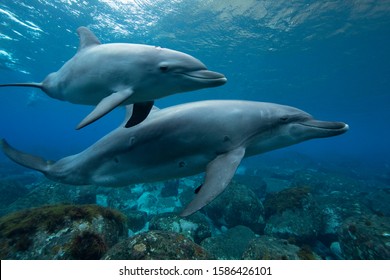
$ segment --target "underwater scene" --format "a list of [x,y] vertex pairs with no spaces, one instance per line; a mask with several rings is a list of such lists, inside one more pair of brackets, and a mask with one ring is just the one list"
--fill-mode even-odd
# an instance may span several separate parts
[[0,259],[17,260],[173,260],[390,260],[390,0],[320,1],[223,0],[1,0],[0,5],[0,249]]

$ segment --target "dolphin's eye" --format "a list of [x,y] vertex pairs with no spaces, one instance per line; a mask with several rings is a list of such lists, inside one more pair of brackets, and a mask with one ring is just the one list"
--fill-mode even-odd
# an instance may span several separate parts
[[167,65],[162,65],[158,68],[163,72],[167,72],[169,68]]
[[280,120],[285,122],[286,121],[289,119],[288,116],[282,116],[280,119]]

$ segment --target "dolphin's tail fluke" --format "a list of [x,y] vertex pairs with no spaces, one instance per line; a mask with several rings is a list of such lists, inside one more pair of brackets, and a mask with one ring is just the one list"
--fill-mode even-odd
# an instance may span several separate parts
[[15,87],[33,87],[41,89],[43,89],[43,84],[41,83],[11,83],[9,84],[0,84],[0,87],[12,87],[10,86]]
[[46,174],[52,164],[51,162],[44,159],[40,157],[28,154],[17,150],[8,144],[6,140],[2,139],[0,141],[0,146],[7,157],[8,157],[15,162],[21,165],[41,172],[45,174]]

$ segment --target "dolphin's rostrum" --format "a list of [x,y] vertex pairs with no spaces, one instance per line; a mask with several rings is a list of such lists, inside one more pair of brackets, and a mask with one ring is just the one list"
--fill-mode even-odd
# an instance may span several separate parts
[[[175,106],[160,110],[154,110],[141,124],[127,129],[121,126],[110,133],[82,152],[53,162],[18,151],[2,139],[2,149],[9,158],[22,165],[39,171],[55,181],[76,185],[92,184],[110,186],[122,186],[136,183],[157,181],[183,177],[205,172],[204,182],[193,200],[182,213],[183,217],[192,214],[212,201],[226,188],[243,158],[295,144],[306,140],[340,135],[348,130],[348,125],[341,122],[330,122],[314,120],[310,115],[296,108],[271,103],[231,100],[218,100],[189,103]],[[132,105],[126,107],[131,115]]]
[[134,113],[130,120],[126,123],[126,127],[133,126],[143,121],[147,116],[153,105],[153,100],[176,93],[184,92],[223,85],[227,80],[223,74],[207,70],[206,66],[199,60],[187,54],[169,49],[147,45],[121,43],[101,44],[97,37],[86,27],[81,27],[76,30],[80,38],[79,48],[76,54],[57,71],[50,74],[40,83],[20,83],[0,84],[0,87],[9,86],[23,86],[39,88],[49,96],[53,98],[78,104],[97,105],[93,111],[78,124],[77,130],[95,121],[111,111],[118,106],[123,105],[134,104]]

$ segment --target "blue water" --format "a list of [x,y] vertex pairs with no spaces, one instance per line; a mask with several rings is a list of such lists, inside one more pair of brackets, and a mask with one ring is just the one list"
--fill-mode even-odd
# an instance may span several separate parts
[[[39,82],[49,73],[55,71],[76,52],[78,45],[77,26],[88,26],[104,43],[121,42],[150,44],[174,49],[191,54],[203,61],[210,69],[226,74],[229,83],[221,87],[176,95],[156,101],[157,106],[164,107],[184,102],[208,99],[244,99],[280,103],[297,107],[310,113],[318,119],[347,122],[350,126],[350,132],[337,137],[310,141],[270,153],[274,156],[302,155],[321,161],[352,164],[379,174],[389,172],[390,68],[390,0],[330,1],[281,1],[231,0],[227,1],[179,0],[170,1],[158,0],[81,1],[69,0],[2,0],[0,4],[0,83],[35,81]],[[119,109],[78,132],[73,128],[92,108],[51,99],[37,89],[21,88],[2,88],[0,95],[0,136],[19,149],[55,159],[81,151],[121,123],[124,112]],[[247,164],[255,164],[263,155],[249,160]],[[0,155],[0,160],[13,165],[4,155]]]

